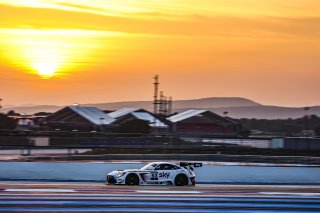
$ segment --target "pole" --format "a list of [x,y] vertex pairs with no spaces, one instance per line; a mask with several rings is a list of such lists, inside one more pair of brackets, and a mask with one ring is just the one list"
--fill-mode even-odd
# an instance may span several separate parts
[[159,110],[158,110],[160,115],[163,115],[164,111],[164,92],[162,91],[160,91],[160,95],[159,106]]
[[170,95],[169,100],[168,113],[169,117],[172,113],[172,105],[173,101],[172,103],[172,98]]
[[160,76],[156,75],[154,77],[154,101],[153,103],[154,107],[153,111],[155,115],[158,114],[158,93],[159,81],[159,77]]
[[310,107],[304,107],[305,113],[306,111],[305,118],[305,130],[309,130],[309,113]]
[[0,111],[2,107],[1,103],[3,99],[0,98]]

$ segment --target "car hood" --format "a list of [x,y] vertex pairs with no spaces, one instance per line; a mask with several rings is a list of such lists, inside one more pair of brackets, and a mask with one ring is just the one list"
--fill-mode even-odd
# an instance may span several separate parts
[[142,170],[138,169],[126,169],[124,170],[116,170],[119,171],[132,172],[137,172]]

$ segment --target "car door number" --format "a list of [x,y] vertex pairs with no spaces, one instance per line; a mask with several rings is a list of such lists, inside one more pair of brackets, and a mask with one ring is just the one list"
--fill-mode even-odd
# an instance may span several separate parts
[[157,172],[153,172],[152,174],[151,172],[151,180],[158,180],[158,173]]

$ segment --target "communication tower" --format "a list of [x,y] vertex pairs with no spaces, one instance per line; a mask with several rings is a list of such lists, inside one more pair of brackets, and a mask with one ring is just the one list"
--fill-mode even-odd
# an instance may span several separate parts
[[169,97],[169,98],[165,96],[163,91],[160,91],[160,95],[159,92],[159,77],[160,76],[156,75],[154,77],[154,97],[153,106],[154,110],[153,113],[161,117],[166,117],[172,114],[172,97]]

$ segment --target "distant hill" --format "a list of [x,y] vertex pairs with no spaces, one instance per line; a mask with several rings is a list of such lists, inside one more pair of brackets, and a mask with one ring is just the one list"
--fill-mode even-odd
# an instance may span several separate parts
[[[269,119],[278,119],[297,118],[305,116],[306,112],[304,111],[304,107],[284,107],[272,106],[263,105],[259,106],[255,106],[233,107],[210,108],[206,108],[206,109],[221,115],[223,115],[223,112],[228,112],[228,116],[234,118],[246,118]],[[308,113],[309,115],[313,114],[318,116],[319,118],[320,116],[320,106],[315,106],[310,109]],[[191,108],[181,108],[183,109],[179,109],[179,111],[183,111]]]
[[[212,97],[208,98],[187,100],[174,100],[173,107],[175,112],[180,112],[189,109],[205,109],[210,110],[223,116],[223,112],[228,112],[228,116],[235,118],[247,118],[270,119],[277,119],[296,118],[304,116],[305,112],[302,107],[283,107],[262,105],[251,100],[237,97]],[[153,106],[151,101],[129,101],[127,102],[99,103],[87,104],[83,104],[83,106],[94,106],[103,110],[116,110],[122,108],[132,107],[137,108],[143,108],[152,112]],[[12,110],[21,113],[32,114],[38,112],[54,112],[64,107],[65,106],[43,105],[36,105],[38,106],[24,107],[6,107],[0,111],[5,112]],[[309,114],[314,114],[320,116],[320,106],[311,107]]]
[[[210,97],[212,98],[207,98],[187,100],[174,100],[173,107],[175,111],[177,111],[182,108],[188,107],[189,108],[209,108],[230,107],[234,107],[255,106],[259,106],[261,105],[257,103],[248,99],[235,97],[236,98],[218,97]],[[152,101],[132,101],[130,102],[118,102],[110,103],[88,104],[84,104],[86,105],[99,107],[97,108],[108,110],[106,109],[114,110],[122,108],[130,107],[137,108],[143,108],[147,110],[152,111],[153,109]]]
[[2,109],[1,108],[1,112],[5,112],[5,113],[11,110],[14,110],[15,112],[29,114],[33,114],[39,112],[54,112],[64,107],[64,106],[46,105],[36,105],[32,106],[16,106],[6,107]]

